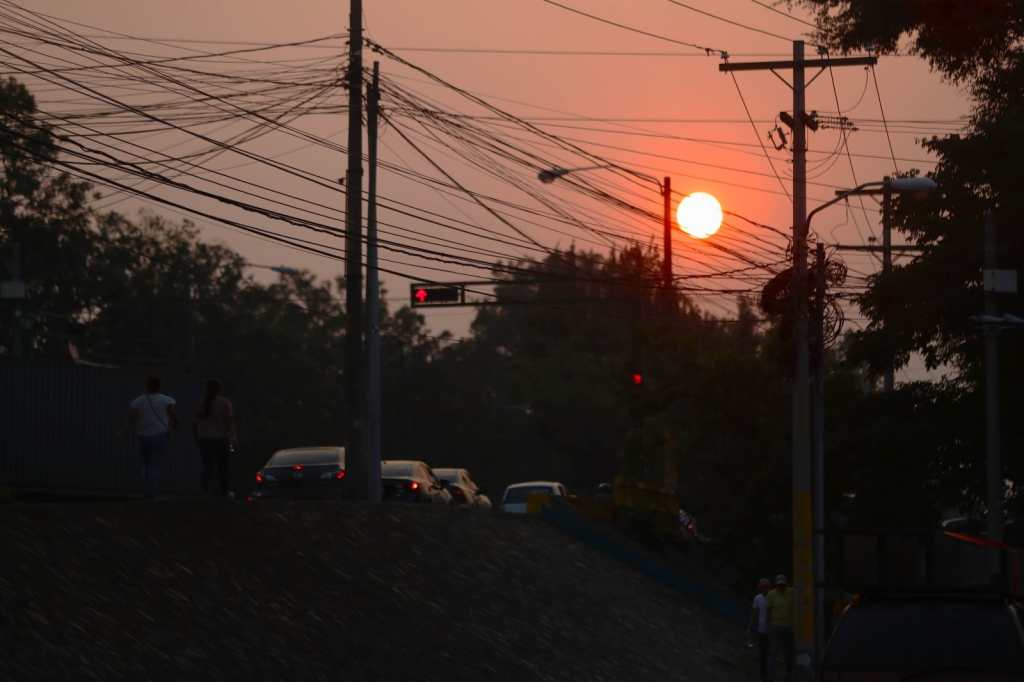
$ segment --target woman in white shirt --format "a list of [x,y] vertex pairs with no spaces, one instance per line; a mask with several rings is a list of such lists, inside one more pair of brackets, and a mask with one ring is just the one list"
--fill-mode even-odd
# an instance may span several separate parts
[[139,449],[142,468],[145,499],[151,499],[156,496],[159,486],[159,465],[166,448],[170,433],[179,424],[175,408],[176,402],[173,398],[160,392],[161,382],[158,376],[148,376],[145,381],[145,392],[132,400],[129,406],[129,421],[139,440]]

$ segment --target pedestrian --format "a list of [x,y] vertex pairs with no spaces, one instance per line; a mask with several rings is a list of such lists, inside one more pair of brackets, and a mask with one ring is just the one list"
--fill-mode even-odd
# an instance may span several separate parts
[[229,461],[232,449],[237,440],[234,414],[232,402],[222,395],[223,384],[218,379],[211,379],[207,382],[204,397],[193,423],[193,434],[199,449],[202,462],[202,486],[205,493],[217,496],[231,497]]
[[773,678],[780,654],[785,657],[787,682],[792,682],[794,662],[793,601],[792,591],[788,586],[788,582],[785,575],[779,574],[775,580],[775,588],[766,594],[766,599],[768,606],[768,616],[770,639],[770,652],[769,671]]
[[768,621],[768,601],[766,595],[771,591],[771,582],[766,578],[761,578],[757,585],[758,593],[753,599],[749,629],[751,640],[756,642],[759,649],[759,666],[761,682],[769,682],[772,678],[769,669],[770,643]]
[[139,438],[139,450],[142,469],[144,495],[145,499],[152,499],[157,495],[159,488],[160,461],[166,450],[171,432],[178,427],[178,419],[175,408],[176,402],[173,398],[160,392],[161,382],[159,377],[150,375],[145,380],[143,393],[130,402],[129,409],[129,424]]

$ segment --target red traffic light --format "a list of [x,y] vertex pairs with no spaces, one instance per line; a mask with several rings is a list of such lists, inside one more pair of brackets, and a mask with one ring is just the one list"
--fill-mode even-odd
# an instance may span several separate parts
[[638,372],[633,372],[631,375],[631,381],[634,386],[639,386],[643,385],[644,378],[642,373]]
[[460,305],[464,303],[464,290],[463,285],[458,283],[445,284],[413,283],[410,287],[410,302],[413,307],[441,305]]

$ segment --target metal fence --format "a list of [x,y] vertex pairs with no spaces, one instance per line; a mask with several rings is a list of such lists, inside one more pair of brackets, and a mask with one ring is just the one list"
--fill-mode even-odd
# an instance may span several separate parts
[[[81,490],[133,493],[141,491],[142,481],[137,439],[125,426],[129,402],[141,392],[144,373],[117,369],[62,367],[0,367],[0,485],[21,488]],[[180,432],[174,435],[160,466],[161,491],[182,494],[199,492],[201,465],[185,419]],[[194,376],[161,374],[163,391],[177,399],[179,414],[188,416],[195,413],[201,389]]]

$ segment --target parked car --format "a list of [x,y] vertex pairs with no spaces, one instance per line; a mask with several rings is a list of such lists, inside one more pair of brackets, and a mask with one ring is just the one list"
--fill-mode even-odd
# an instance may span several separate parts
[[398,501],[452,505],[452,496],[425,462],[412,460],[387,460],[382,463],[382,496],[384,501]]
[[453,500],[453,504],[466,506],[491,508],[490,501],[474,481],[466,469],[458,468],[439,468],[434,470],[435,475],[445,484]]
[[316,498],[343,499],[347,494],[345,452],[343,447],[324,446],[285,449],[275,452],[255,476],[255,487],[252,494],[252,499],[285,498]]
[[882,682],[942,680],[952,682],[1006,682],[1024,679],[1024,643],[1019,606],[999,594],[948,593],[886,594],[863,595],[846,609],[838,622],[826,648],[818,679],[822,682],[856,681],[861,682]]
[[536,493],[546,494],[551,496],[564,498],[568,497],[568,492],[562,483],[547,481],[532,481],[513,484],[507,487],[502,498],[501,510],[507,513],[523,514],[527,513],[527,502],[530,495]]

